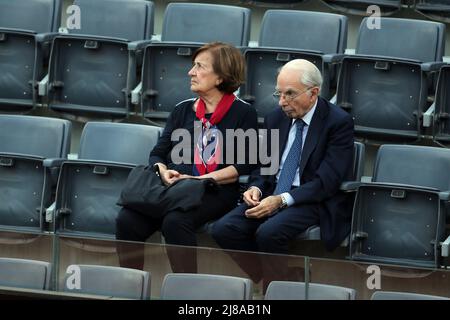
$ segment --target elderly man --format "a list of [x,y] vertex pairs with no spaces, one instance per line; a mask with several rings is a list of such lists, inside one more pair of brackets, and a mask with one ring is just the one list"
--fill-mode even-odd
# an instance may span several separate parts
[[[286,63],[279,72],[274,96],[279,99],[279,106],[265,118],[265,128],[269,130],[279,130],[279,141],[268,141],[266,147],[271,151],[271,144],[278,143],[279,154],[270,156],[279,161],[279,169],[275,175],[263,175],[261,168],[252,174],[249,188],[243,195],[244,204],[234,209],[214,224],[213,237],[220,246],[227,249],[287,254],[289,242],[312,225],[320,225],[322,239],[329,250],[335,249],[349,233],[351,217],[351,204],[346,195],[338,192],[340,184],[351,177],[354,138],[352,118],[344,111],[319,96],[322,79],[320,72],[313,64],[305,60],[297,59]],[[288,280],[287,270],[280,267],[286,264],[273,261],[265,261],[260,268],[252,257],[251,261],[237,261],[241,266],[257,282],[267,271],[271,279]]]

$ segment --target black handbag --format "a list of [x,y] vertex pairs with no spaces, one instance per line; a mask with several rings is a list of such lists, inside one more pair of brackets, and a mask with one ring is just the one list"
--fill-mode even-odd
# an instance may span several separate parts
[[186,211],[190,210],[201,205],[201,201],[205,192],[217,192],[218,186],[214,179],[181,179],[169,186],[165,186],[161,180],[156,165],[155,167],[139,165],[131,170],[126,181],[117,204],[124,207],[154,218],[161,218],[168,212],[173,210]]

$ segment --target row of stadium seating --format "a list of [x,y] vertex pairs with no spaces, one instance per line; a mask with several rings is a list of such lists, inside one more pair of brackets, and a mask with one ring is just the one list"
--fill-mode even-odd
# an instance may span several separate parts
[[[71,133],[71,122],[61,119],[20,115],[0,115],[0,226],[2,230],[46,232],[86,237],[114,239],[115,233],[115,220],[120,207],[116,205],[121,190],[131,168],[136,165],[147,164],[149,151],[155,144],[162,129],[147,125],[101,122],[88,122],[83,130],[77,159],[67,159]],[[347,245],[349,245],[350,259],[355,260],[433,268],[437,268],[446,263],[450,238],[447,239],[446,224],[449,220],[450,186],[450,149],[444,148],[385,144],[379,150],[374,165],[374,172],[370,182],[361,182],[364,163],[364,145],[356,142],[355,149],[353,175],[354,181],[343,182],[340,192],[348,192],[355,195],[352,227]],[[320,228],[314,225],[301,235],[298,240],[320,240]],[[207,226],[198,232],[209,231],[211,226]]]
[[[450,6],[448,1],[444,0],[373,0],[369,2],[362,0],[322,0],[322,2],[335,11],[349,14],[366,16],[368,14],[379,14],[382,16],[389,16],[394,14],[405,8],[412,10],[421,14],[428,18],[446,23],[450,22]],[[305,0],[240,0],[244,4],[269,7],[292,8],[307,1]],[[379,12],[372,8],[367,9],[371,5],[375,5],[379,7]]]
[[61,0],[0,1],[0,105],[0,111],[25,112],[44,106],[60,114],[79,118],[123,119],[135,114],[157,123],[164,123],[168,114],[178,102],[192,96],[188,74],[193,52],[204,43],[218,40],[228,42],[242,48],[247,62],[247,81],[239,90],[239,96],[253,105],[261,118],[277,105],[271,94],[274,90],[277,69],[289,60],[303,58],[311,61],[322,71],[324,78],[322,94],[352,114],[357,134],[363,138],[386,141],[412,142],[423,139],[431,139],[438,145],[448,145],[450,141],[450,99],[446,93],[450,80],[450,67],[442,62],[445,48],[445,24],[427,21],[389,18],[380,18],[380,29],[372,29],[367,17],[361,23],[354,55],[344,55],[347,44],[347,17],[342,15],[294,10],[268,10],[263,18],[257,47],[249,47],[251,10],[243,7],[198,3],[169,3],[165,12],[160,41],[152,40],[154,7],[151,1],[111,0],[77,0],[73,3],[80,7],[81,29],[68,29],[68,34],[56,33],[60,24]]
[[[51,288],[50,283],[52,264],[48,262],[13,258],[0,258],[0,287],[23,288],[37,290],[52,290],[77,294],[85,294],[126,299],[140,299],[145,300],[151,298],[151,274],[146,271],[109,266],[93,265],[71,265],[67,267],[68,272],[57,288]],[[157,299],[168,300],[253,300],[253,282],[248,278],[219,275],[179,273],[169,273],[164,276],[160,295]],[[356,290],[349,288],[324,284],[287,281],[271,281],[264,296],[264,300],[356,300]],[[371,300],[448,300],[448,298],[437,296],[400,292],[375,291],[372,296]]]

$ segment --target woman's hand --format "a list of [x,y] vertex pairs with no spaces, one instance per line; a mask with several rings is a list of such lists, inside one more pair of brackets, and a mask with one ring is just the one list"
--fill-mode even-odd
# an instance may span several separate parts
[[173,183],[179,179],[180,179],[181,174],[177,171],[175,170],[165,169],[161,170],[160,168],[160,175],[161,179],[166,186],[173,184]]

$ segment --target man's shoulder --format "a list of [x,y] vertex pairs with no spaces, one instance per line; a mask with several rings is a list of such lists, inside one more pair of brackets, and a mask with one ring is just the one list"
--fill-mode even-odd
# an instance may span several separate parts
[[351,115],[347,112],[338,106],[331,102],[323,98],[319,98],[319,102],[325,110],[327,118],[331,121],[344,122],[351,121],[352,119]]

